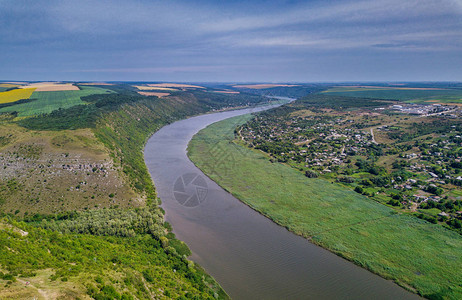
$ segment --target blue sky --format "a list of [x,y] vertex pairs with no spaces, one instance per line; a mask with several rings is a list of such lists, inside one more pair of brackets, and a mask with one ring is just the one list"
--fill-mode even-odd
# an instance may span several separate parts
[[0,0],[0,80],[138,81],[231,82],[321,82],[344,81],[462,81],[462,0],[305,1],[148,1],[144,0],[130,1],[42,1]]

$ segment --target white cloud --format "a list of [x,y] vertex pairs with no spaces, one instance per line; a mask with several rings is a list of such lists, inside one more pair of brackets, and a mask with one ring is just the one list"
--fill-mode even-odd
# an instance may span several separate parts
[[205,31],[218,32],[225,32],[245,30],[254,30],[300,24],[308,24],[324,22],[329,22],[333,24],[340,22],[375,22],[398,19],[404,20],[417,17],[423,19],[427,17],[440,15],[455,14],[454,9],[456,5],[450,1],[418,0],[388,0],[384,1],[366,1],[342,2],[334,4],[326,1],[323,6],[313,6],[307,5],[300,7],[290,8],[282,7],[278,10],[262,15],[255,16],[255,15],[234,16],[225,18],[208,18],[206,22],[202,22],[199,26]]
[[189,72],[210,72],[223,71],[228,69],[233,68],[233,65],[202,65],[200,66],[183,66],[161,67],[149,67],[127,68],[112,68],[94,69],[74,70],[70,70],[66,72],[73,72],[96,73],[157,73],[166,73]]

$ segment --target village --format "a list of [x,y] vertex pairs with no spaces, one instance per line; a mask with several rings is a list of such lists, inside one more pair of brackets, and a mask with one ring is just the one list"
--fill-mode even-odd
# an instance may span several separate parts
[[303,172],[307,177],[318,177],[347,186],[383,204],[427,220],[433,223],[440,223],[462,233],[462,161],[462,123],[459,118],[452,118],[462,112],[454,106],[430,105],[412,105],[402,104],[382,109],[362,110],[342,114],[332,111],[300,111],[287,114],[259,114],[235,131],[247,146],[268,153],[270,160],[285,163]]
[[[413,115],[425,116],[432,115],[446,115],[447,117],[456,118],[457,116],[457,112],[458,106],[454,105],[444,105],[436,103],[434,104],[420,104],[412,103],[410,104],[404,103],[402,104],[396,104],[389,107],[394,110],[403,113]],[[384,109],[383,107],[379,109]]]

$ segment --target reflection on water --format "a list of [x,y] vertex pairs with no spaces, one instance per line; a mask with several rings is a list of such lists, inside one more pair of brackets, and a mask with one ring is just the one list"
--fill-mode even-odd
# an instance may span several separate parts
[[311,243],[307,240],[291,233],[254,211],[226,192],[197,169],[187,157],[186,152],[187,145],[192,136],[207,125],[230,117],[250,113],[250,109],[241,110],[204,115],[176,122],[164,127],[150,138],[145,149],[145,160],[150,172],[166,212],[166,220],[171,223],[178,238],[186,242],[193,252],[191,258],[205,268],[222,286],[233,299],[409,299],[419,298],[389,281],[383,279]]

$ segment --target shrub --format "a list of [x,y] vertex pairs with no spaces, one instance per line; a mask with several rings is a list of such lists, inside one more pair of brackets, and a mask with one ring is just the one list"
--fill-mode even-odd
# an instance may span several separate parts
[[316,172],[311,170],[307,170],[305,173],[305,176],[309,178],[316,178],[320,175]]

